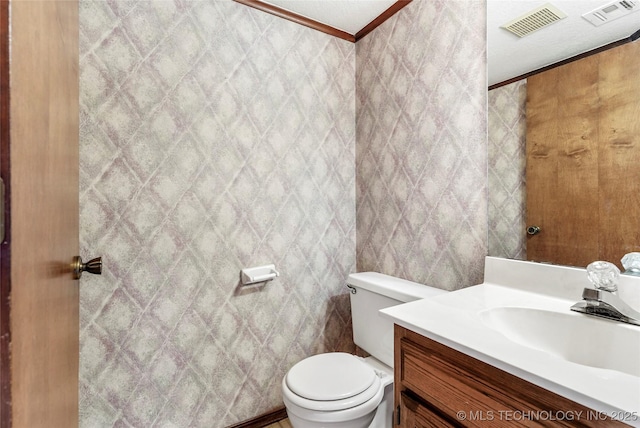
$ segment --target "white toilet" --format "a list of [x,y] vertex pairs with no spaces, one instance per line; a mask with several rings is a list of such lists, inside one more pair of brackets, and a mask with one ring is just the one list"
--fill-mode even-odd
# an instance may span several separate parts
[[292,367],[283,379],[283,398],[289,419],[294,428],[391,428],[393,409],[393,322],[379,315],[378,311],[383,308],[440,294],[446,291],[373,272],[349,274],[347,285],[351,290],[351,303],[354,343],[372,356],[363,358],[346,353],[329,353],[312,356],[301,361]]

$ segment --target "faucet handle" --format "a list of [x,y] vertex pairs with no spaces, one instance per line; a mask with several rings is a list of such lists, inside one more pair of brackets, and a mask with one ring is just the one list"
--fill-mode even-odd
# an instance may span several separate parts
[[616,292],[618,287],[618,282],[620,271],[614,264],[604,261],[595,261],[587,266],[587,273],[589,281],[593,284],[596,289],[612,292]]
[[622,264],[625,269],[625,273],[636,275],[640,275],[640,252],[633,252],[625,254],[621,261]]

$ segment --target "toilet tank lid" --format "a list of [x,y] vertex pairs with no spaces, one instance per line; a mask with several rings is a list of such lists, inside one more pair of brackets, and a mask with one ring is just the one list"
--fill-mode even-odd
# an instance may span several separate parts
[[402,302],[407,302],[430,297],[448,292],[446,290],[440,289],[398,278],[375,272],[363,272],[359,273],[349,274],[347,282],[350,285],[383,295]]

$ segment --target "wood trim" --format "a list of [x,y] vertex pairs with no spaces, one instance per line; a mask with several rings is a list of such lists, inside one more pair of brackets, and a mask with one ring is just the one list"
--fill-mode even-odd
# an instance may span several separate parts
[[314,20],[260,0],[233,0],[239,3],[262,11],[299,24],[325,33],[354,43],[361,39],[387,20],[392,16],[411,2],[413,0],[398,0],[375,19],[354,35],[336,28],[319,22]]
[[10,326],[10,307],[9,300],[11,291],[10,224],[10,99],[9,20],[9,1],[1,0],[0,5],[0,174],[5,184],[5,239],[0,245],[0,427],[11,427],[11,385],[10,352],[11,335]]
[[229,428],[262,428],[287,418],[286,409],[283,407],[264,414],[251,419],[228,427]]
[[260,0],[233,0],[239,3],[279,17],[299,24],[325,33],[354,43],[356,41],[355,36],[331,26],[319,22],[276,6],[264,2]]
[[398,0],[384,12],[375,19],[361,30],[355,34],[355,41],[357,42],[383,23],[388,19],[410,3],[413,0]]
[[631,36],[608,44],[600,47],[577,55],[550,65],[541,68],[501,82],[489,86],[487,90],[492,90],[515,82],[549,70],[599,53],[620,46],[638,39],[640,31],[638,31]]

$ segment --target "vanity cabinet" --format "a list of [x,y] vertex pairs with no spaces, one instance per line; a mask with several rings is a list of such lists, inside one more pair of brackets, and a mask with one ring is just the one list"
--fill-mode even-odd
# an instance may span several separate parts
[[418,334],[397,325],[395,329],[394,394],[396,414],[394,423],[402,427],[416,428],[431,427],[512,427],[516,426],[625,427],[624,423],[607,418],[604,414],[588,408]]

